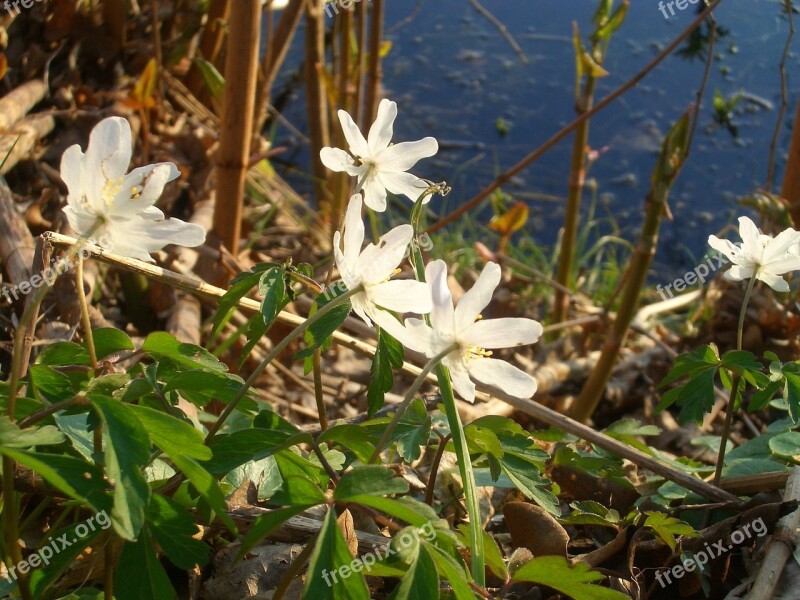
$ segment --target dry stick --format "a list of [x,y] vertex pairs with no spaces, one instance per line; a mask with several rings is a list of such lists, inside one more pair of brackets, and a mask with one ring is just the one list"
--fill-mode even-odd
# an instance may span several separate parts
[[[776,152],[781,130],[783,126],[783,122],[788,104],[788,96],[786,72],[786,64],[789,56],[790,48],[795,32],[793,13],[794,9],[791,0],[784,0],[783,6],[787,13],[789,22],[789,30],[779,66],[781,89],[781,102],[776,125],[770,145],[770,149],[768,163],[768,172],[765,186],[766,192],[771,192],[774,182]],[[794,128],[797,129],[797,123]]]
[[591,417],[602,397],[613,370],[614,364],[633,320],[641,292],[646,280],[650,264],[656,250],[659,228],[671,187],[679,173],[686,156],[690,122],[690,110],[671,129],[664,141],[661,153],[653,172],[651,186],[646,203],[646,212],[638,244],[630,260],[625,274],[627,281],[614,322],[608,330],[604,341],[600,359],[585,383],[578,398],[570,409],[570,416],[582,422]]
[[[800,508],[781,518],[770,541],[765,555],[761,563],[755,582],[746,600],[760,600],[773,597],[773,593],[778,582],[782,571],[798,540],[798,532],[800,528]],[[800,467],[794,466],[783,496],[784,501],[800,500]]]
[[498,30],[517,54],[520,60],[525,64],[529,64],[529,60],[523,50],[504,24],[494,15],[489,10],[484,7],[476,0],[470,0],[471,5]]
[[474,197],[429,227],[426,232],[431,233],[440,229],[474,208],[495,191],[506,183],[551,149],[585,121],[591,118],[628,91],[633,88],[659,64],[677,48],[718,6],[723,0],[713,0],[706,8],[683,32],[648,63],[644,68],[585,113],[581,115],[568,125],[555,134],[542,145],[498,177]]
[[217,187],[214,221],[214,231],[223,243],[234,255],[238,254],[246,178],[248,168],[254,112],[259,50],[261,4],[259,0],[237,0],[231,7],[230,33],[227,46],[225,77],[224,107],[221,122],[220,146],[216,162]]
[[370,22],[368,60],[368,71],[366,97],[366,103],[362,121],[362,130],[366,130],[376,117],[380,92],[380,85],[382,77],[382,64],[380,52],[382,42],[385,14],[385,5],[384,0],[373,0],[371,7],[372,13]]
[[321,73],[325,66],[325,49],[324,44],[325,28],[323,6],[322,0],[308,0],[306,20],[305,47],[305,75],[309,137],[311,142],[312,170],[315,180],[315,188],[320,206],[326,209],[331,205],[331,194],[326,184],[327,172],[318,157],[321,149],[330,145],[330,140],[327,99],[324,87],[324,80]]
[[[511,405],[516,409],[537,419],[548,425],[576,436],[630,461],[680,485],[710,500],[725,502],[738,502],[737,497],[660,461],[655,458],[529,399],[519,399],[478,383],[479,392],[476,396],[479,401],[487,401],[493,396]],[[135,272],[185,291],[217,301],[225,294],[224,290],[198,279],[179,274],[148,263],[112,254],[95,245],[87,245],[88,249],[93,253],[93,258]],[[336,330],[333,335],[334,341],[363,355],[372,356],[376,352],[376,347]],[[43,235],[45,241],[57,246],[72,246],[77,240],[57,233],[49,232]],[[293,325],[298,325],[306,320],[299,316],[281,310],[276,320]],[[243,297],[237,304],[238,308],[255,313],[260,311],[260,302]],[[421,368],[404,361],[401,370],[415,377],[421,373]],[[428,380],[435,384],[437,379],[430,375]]]

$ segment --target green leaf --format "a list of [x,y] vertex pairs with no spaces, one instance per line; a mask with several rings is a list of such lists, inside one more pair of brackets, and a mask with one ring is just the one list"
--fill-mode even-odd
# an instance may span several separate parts
[[[308,328],[305,333],[305,340],[310,348],[322,347],[339,327],[343,324],[350,312],[351,308],[351,302],[347,301],[337,305],[328,313]],[[320,295],[317,299],[315,304],[310,312],[309,316],[315,314],[318,309],[323,307],[327,302],[324,295]]]
[[239,274],[233,281],[231,286],[219,300],[218,307],[214,315],[212,333],[216,333],[222,324],[229,319],[230,315],[235,309],[239,301],[251,291],[258,283],[262,272],[254,270]]
[[[237,529],[227,512],[228,507],[225,501],[225,497],[216,480],[210,473],[193,459],[180,454],[167,454],[175,465],[186,477],[231,532],[236,533]],[[160,448],[167,453],[166,448]]]
[[353,451],[359,460],[364,463],[368,462],[374,450],[377,439],[369,435],[365,428],[361,426],[348,424],[342,424],[331,427],[322,433],[317,439],[318,443],[325,442],[329,444],[335,443],[340,445]]
[[769,448],[774,454],[783,458],[787,458],[796,462],[800,462],[800,432],[792,431],[773,436],[769,441]]
[[439,580],[436,566],[431,556],[424,546],[417,546],[416,556],[393,593],[389,596],[389,600],[415,600],[422,598],[436,600],[440,599]]
[[536,469],[532,467],[531,463],[513,455],[507,454],[501,461],[502,470],[520,491],[550,513],[554,515],[560,515],[558,500],[552,492],[546,489],[552,482],[542,478],[537,474]]
[[224,87],[224,78],[212,63],[202,58],[196,58],[192,61],[196,65],[209,92],[215,99],[220,100],[222,99]]
[[173,336],[165,332],[155,332],[148,335],[142,346],[142,350],[156,357],[165,357],[180,365],[194,369],[198,368],[221,372],[228,371],[227,366],[202,347],[193,344],[183,343],[179,341]]
[[242,541],[240,551],[238,556],[241,558],[263,539],[282,524],[291,518],[303,512],[314,505],[297,505],[285,508],[272,510],[257,517],[247,534]]
[[114,483],[114,506],[112,512],[112,522],[117,533],[126,540],[136,540],[145,521],[145,512],[150,496],[150,490],[141,470],[149,460],[150,440],[144,428],[127,406],[111,398],[97,395],[90,398],[103,423],[103,436],[105,444],[105,465],[109,477]]
[[169,456],[177,454],[199,460],[209,460],[212,456],[212,450],[205,445],[203,435],[187,422],[153,409],[136,405],[125,405],[129,410],[133,412],[149,435],[154,444]]
[[455,600],[474,600],[475,596],[468,583],[471,579],[466,570],[461,563],[457,562],[453,557],[445,553],[435,546],[431,544],[423,542],[423,546],[428,552],[436,566],[437,570],[441,577],[447,580],[450,584]]
[[106,493],[107,485],[103,475],[97,467],[78,458],[67,456],[18,451],[0,447],[1,452],[40,475],[49,483],[68,496],[91,508],[96,512],[111,509],[111,502],[109,497]]
[[173,564],[182,569],[191,570],[195,565],[204,566],[208,560],[209,546],[193,537],[198,533],[198,528],[191,514],[177,503],[161,495],[156,494],[152,497],[148,510],[148,525],[157,543]]
[[699,424],[703,421],[705,413],[709,411],[713,407],[714,401],[714,384],[715,370],[708,369],[701,372],[696,376],[691,379],[681,388],[677,398],[677,403],[681,408],[679,418],[680,422],[694,421]]
[[284,267],[273,267],[265,272],[260,278],[258,286],[259,292],[263,298],[260,309],[264,322],[267,327],[271,324],[288,301],[286,297],[286,286],[285,282],[286,270]]
[[393,471],[381,466],[360,466],[344,474],[336,487],[334,496],[337,501],[346,502],[354,497],[363,495],[384,496],[395,494],[402,494],[408,492],[409,487],[407,482],[403,479],[395,476]]
[[228,404],[239,392],[244,382],[239,376],[224,372],[196,369],[183,371],[168,380],[163,387],[163,391],[177,391],[189,401],[200,406],[204,406],[213,400],[218,400]]
[[0,415],[0,446],[8,448],[29,448],[33,446],[44,445],[52,445],[59,444],[65,441],[64,435],[55,427],[51,425],[47,425],[40,427],[30,427],[22,430],[5,415]]
[[87,366],[91,363],[88,353],[84,347],[78,344],[70,342],[56,342],[45,347],[37,357],[36,364],[56,366],[75,365],[82,365]]
[[149,536],[144,533],[135,543],[128,542],[124,544],[117,563],[117,569],[114,586],[115,596],[127,600],[176,600],[177,596],[163,567],[156,556]]
[[789,408],[789,413],[794,423],[800,422],[800,375],[788,372],[784,369],[784,375],[786,383],[785,390],[785,395]]
[[100,361],[112,354],[124,351],[131,351],[136,348],[129,336],[119,329],[113,328],[101,328],[93,330],[92,334],[97,358]]
[[76,393],[77,389],[70,377],[50,366],[36,364],[30,367],[29,371],[30,375],[30,379],[34,392],[38,394],[47,401],[51,403],[59,402],[73,397]]
[[518,582],[524,581],[531,582],[550,587],[575,600],[628,600],[628,596],[616,591],[596,585],[596,582],[603,580],[604,576],[596,571],[592,571],[588,565],[581,563],[571,566],[564,557],[556,556],[543,556],[534,559],[524,564],[514,573],[513,581]]
[[[47,598],[46,589],[56,582],[63,572],[74,565],[78,557],[85,548],[90,545],[103,529],[95,525],[94,529],[90,529],[84,521],[59,530],[52,533],[49,543],[40,547],[36,553],[43,559],[47,558],[47,564],[32,571],[30,575],[30,585],[34,598]],[[87,530],[86,536],[77,536],[76,529],[79,525],[83,525],[82,531]],[[72,543],[65,548],[58,540],[63,540],[65,535],[67,540]],[[59,551],[53,551],[54,546]],[[50,558],[46,557],[50,553]]]
[[676,542],[675,537],[677,535],[695,537],[697,534],[691,526],[684,522],[660,512],[650,512],[643,525],[652,529],[654,533],[674,551]]
[[314,549],[310,558],[303,598],[346,600],[369,600],[369,592],[361,569],[354,571],[349,568],[351,563],[363,566],[361,562],[353,563],[353,558],[348,549],[347,544],[337,524],[334,510],[328,510],[320,531],[314,545]]
[[289,475],[284,478],[281,488],[271,499],[271,504],[279,504],[293,506],[312,506],[326,502],[326,496],[315,483],[300,475]]
[[404,356],[404,346],[385,331],[380,328],[378,339],[377,349],[373,357],[370,372],[370,382],[367,395],[368,403],[368,416],[371,416],[383,406],[385,393],[392,389],[394,381],[393,370],[402,367]]
[[309,435],[304,433],[294,434],[281,430],[270,430],[253,428],[236,431],[228,435],[214,437],[210,445],[213,456],[205,465],[210,472],[221,475],[230,471],[241,465],[253,460],[258,460],[272,455],[293,445],[305,442],[309,439]]

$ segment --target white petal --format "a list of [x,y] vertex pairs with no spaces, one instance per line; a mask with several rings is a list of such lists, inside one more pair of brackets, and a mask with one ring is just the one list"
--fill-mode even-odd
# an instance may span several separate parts
[[368,134],[368,145],[370,153],[373,156],[388,147],[393,135],[393,124],[397,114],[397,106],[395,102],[383,99],[379,105],[375,122],[372,125]]
[[84,184],[87,188],[86,193],[93,193],[100,196],[107,181],[114,181],[122,178],[126,173],[132,156],[132,138],[130,125],[127,120],[119,117],[110,117],[103,120],[94,127],[91,133],[84,163]]
[[447,267],[443,260],[434,260],[426,266],[426,278],[431,289],[433,305],[431,312],[431,323],[434,330],[445,336],[452,336],[455,331],[455,319],[452,296],[447,283]]
[[752,220],[747,217],[741,217],[738,219],[739,223],[739,232],[743,242],[743,247],[747,247],[752,244],[753,246],[760,245],[760,232]]
[[352,176],[361,176],[366,172],[367,167],[362,165],[358,165],[350,155],[342,149],[329,147],[325,147],[320,150],[320,159],[324,166],[333,171],[338,172],[345,172]]
[[413,235],[413,229],[410,225],[406,224],[394,228],[381,237],[378,244],[369,244],[359,256],[356,269],[366,283],[376,284],[387,280],[397,268],[407,254],[409,244]]
[[378,326],[389,334],[407,348],[412,348],[411,344],[416,345],[415,350],[422,352],[428,346],[424,343],[420,343],[418,339],[402,324],[391,314],[386,311],[371,307],[369,315],[375,323]]
[[784,257],[788,252],[789,248],[795,245],[800,239],[800,233],[790,228],[783,231],[770,242],[764,250],[762,257],[762,264],[767,264],[771,262]]
[[170,244],[174,244],[189,247],[194,247],[204,243],[206,234],[204,229],[197,224],[187,223],[177,219],[172,219],[161,221],[148,221],[137,217],[124,222],[115,222],[110,225],[109,230],[115,253],[144,260],[143,256],[159,250]]
[[175,165],[171,163],[163,163],[135,169],[123,178],[119,186],[119,190],[113,197],[109,211],[110,216],[128,218],[140,213],[153,205],[161,195],[166,184],[179,177],[180,173]]
[[453,358],[451,354],[443,362],[449,369],[451,378],[455,391],[465,400],[469,402],[474,402],[476,386],[471,380],[462,360]]
[[434,137],[426,137],[424,139],[412,142],[404,142],[390,146],[381,152],[375,159],[380,171],[385,172],[400,172],[407,171],[413,167],[420,159],[432,156],[436,154],[438,150],[438,143]]
[[535,343],[541,336],[543,332],[543,326],[535,320],[523,318],[499,318],[495,319],[481,320],[474,323],[461,333],[459,337],[464,343],[486,349],[508,348]]
[[478,279],[470,290],[461,297],[455,310],[455,321],[456,331],[460,332],[471,326],[481,312],[490,302],[495,289],[499,284],[501,276],[501,270],[498,264],[489,261],[484,267]]
[[762,269],[767,272],[779,275],[796,270],[800,270],[800,256],[792,255],[787,252],[784,257],[772,261],[762,266]]
[[781,277],[772,273],[764,272],[759,272],[757,279],[762,281],[768,285],[774,290],[778,292],[788,292],[790,289],[788,283]]
[[69,198],[74,198],[77,200],[85,192],[82,188],[82,177],[83,165],[85,156],[82,151],[79,145],[75,144],[63,152],[60,167],[60,172],[61,178],[67,187],[69,192]]
[[425,283],[412,280],[394,280],[367,287],[367,295],[371,303],[389,310],[399,312],[409,312],[419,314],[427,314],[432,310],[432,304],[429,286]]
[[344,259],[348,270],[355,271],[358,259],[364,239],[365,231],[361,213],[362,211],[362,200],[360,194],[354,194],[350,199],[346,212],[344,226]]
[[[377,175],[382,184],[387,190],[396,195],[403,195],[409,198],[412,202],[416,202],[419,197],[427,188],[429,185],[417,177],[407,172],[395,173],[387,173],[379,171]],[[431,196],[429,194],[422,203],[426,203],[430,201]]]
[[731,261],[737,261],[741,253],[741,249],[728,240],[726,239],[721,239],[714,235],[710,235],[708,239],[708,244],[714,249],[723,254]]
[[373,174],[368,177],[363,186],[364,199],[364,203],[373,210],[377,212],[382,212],[386,210],[386,190],[377,177]]
[[71,228],[79,235],[83,235],[91,229],[98,217],[86,210],[80,210],[71,205],[68,205],[62,209],[65,214],[66,215]]
[[488,358],[475,358],[467,361],[467,368],[470,375],[483,384],[498,388],[510,395],[519,398],[531,398],[537,389],[537,383],[531,376],[505,361]]
[[370,305],[364,292],[357,294],[350,299],[352,309],[368,326],[372,327],[372,322],[369,315],[370,309]]
[[725,272],[725,278],[734,281],[740,281],[752,277],[755,268],[751,265],[733,265],[729,270]]
[[407,348],[425,354],[429,357],[433,357],[438,353],[434,345],[434,341],[435,335],[432,329],[422,319],[410,318],[406,319],[403,326],[400,330],[392,323],[379,320],[385,318],[380,313],[389,314],[384,311],[379,311],[375,310],[375,317],[376,322]]
[[353,155],[363,158],[368,158],[370,154],[367,142],[358,127],[355,123],[350,115],[344,110],[339,110],[338,114],[341,125],[350,150]]

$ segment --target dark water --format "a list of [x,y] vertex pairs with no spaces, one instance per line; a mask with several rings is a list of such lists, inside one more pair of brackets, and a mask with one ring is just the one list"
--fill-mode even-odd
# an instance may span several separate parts
[[[574,61],[571,41],[572,21],[578,22],[585,39],[597,3],[591,0],[483,0],[483,4],[503,22],[531,61],[524,65],[500,33],[465,0],[424,0],[419,8],[417,1],[395,0],[388,3],[386,28],[393,46],[384,63],[385,95],[400,105],[394,141],[413,140],[430,134],[439,140],[442,148],[436,158],[420,162],[413,173],[436,180],[445,179],[455,188],[446,201],[450,208],[470,197],[574,118]],[[726,0],[716,11],[718,25],[728,33],[719,40],[692,156],[671,193],[674,221],[663,226],[657,262],[659,269],[674,272],[708,250],[704,240],[740,215],[739,199],[766,183],[770,141],[780,106],[779,60],[790,27],[777,0]],[[635,239],[649,179],[663,134],[693,101],[704,70],[703,57],[672,56],[635,88],[592,120],[590,147],[607,149],[588,174],[597,180],[598,214],[616,219],[627,239]],[[624,24],[612,40],[605,65],[610,75],[598,82],[596,98],[602,98],[634,74],[696,17],[697,4],[666,20],[654,0],[634,0]],[[531,208],[530,231],[541,244],[553,245],[562,220],[572,142],[568,138],[503,189],[515,199],[528,202]],[[778,152],[777,182],[779,190],[797,99],[798,56],[794,52],[788,61],[789,103]],[[714,123],[711,101],[715,89],[726,96],[745,91],[733,118],[739,136]],[[490,215],[488,208],[462,218],[485,223]],[[296,102],[288,114],[302,123],[303,103]],[[505,136],[497,131],[498,117],[511,124]]]

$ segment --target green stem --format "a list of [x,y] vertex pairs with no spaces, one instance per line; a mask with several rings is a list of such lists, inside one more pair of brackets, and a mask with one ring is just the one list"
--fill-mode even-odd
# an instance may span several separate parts
[[412,400],[430,372],[450,353],[459,347],[456,345],[452,345],[429,360],[411,386],[402,402],[398,407],[393,418],[386,428],[375,449],[369,461],[370,464],[378,462],[381,453],[388,443],[391,436]]
[[359,286],[333,299],[308,318],[307,320],[300,324],[275,346],[256,368],[237,393],[211,428],[205,440],[206,444],[210,443],[226,420],[273,359],[279,354],[293,341],[304,333],[306,329],[318,321],[336,307],[355,295],[363,291],[363,286]]
[[[469,532],[469,542],[471,558],[471,570],[473,578],[478,585],[485,587],[485,568],[484,545],[477,492],[468,446],[456,404],[449,371],[444,365],[439,364],[436,371],[441,394],[453,442],[464,490],[466,509],[470,523]],[[419,281],[425,281],[425,274],[424,263],[419,245],[415,239],[411,243],[412,254],[416,276]],[[424,319],[430,325],[430,316],[425,314]]]
[[469,536],[471,560],[471,570],[473,578],[480,587],[485,587],[485,573],[484,542],[477,491],[469,450],[466,438],[457,408],[449,372],[445,366],[440,364],[437,368],[437,375],[445,411],[448,421],[464,489],[465,503],[470,523],[469,530]]
[[[725,456],[726,452],[726,448],[734,413],[736,397],[741,377],[740,373],[734,373],[732,380],[730,396],[726,408],[726,413],[721,436],[720,445],[714,476],[714,485],[719,485]],[[743,300],[738,322],[737,333],[737,350],[741,351],[743,346],[743,333],[746,310],[754,288],[758,273],[758,269],[755,269],[753,274],[750,279]]]

